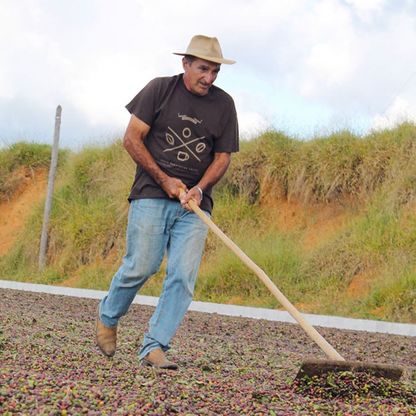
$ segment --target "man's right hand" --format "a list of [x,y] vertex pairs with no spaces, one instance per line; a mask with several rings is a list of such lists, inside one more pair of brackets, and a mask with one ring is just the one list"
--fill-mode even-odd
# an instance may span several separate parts
[[175,198],[179,199],[180,195],[180,189],[182,189],[188,192],[187,186],[179,179],[170,177],[166,177],[161,184],[163,190],[167,193],[170,198]]

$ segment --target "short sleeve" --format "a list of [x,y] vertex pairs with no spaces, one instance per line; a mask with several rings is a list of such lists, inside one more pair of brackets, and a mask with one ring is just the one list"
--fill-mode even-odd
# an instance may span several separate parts
[[159,93],[161,88],[161,84],[160,79],[156,78],[148,83],[132,100],[129,104],[126,105],[126,109],[132,114],[150,126],[152,125],[156,116],[157,108],[159,98]]

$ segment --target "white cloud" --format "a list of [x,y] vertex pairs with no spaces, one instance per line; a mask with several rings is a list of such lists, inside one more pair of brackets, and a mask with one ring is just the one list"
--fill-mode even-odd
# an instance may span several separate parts
[[347,40],[341,42],[330,42],[318,44],[312,47],[310,55],[305,64],[305,68],[309,76],[305,77],[300,84],[300,94],[307,96],[313,96],[320,95],[323,88],[338,88],[352,76],[354,69],[353,48],[349,41]]
[[8,72],[6,67],[2,65],[2,64],[0,60],[0,99],[12,99],[15,94],[15,90],[9,83],[10,76]]
[[256,112],[246,112],[242,111],[244,112],[239,113],[239,127],[241,134],[241,139],[249,139],[255,137],[260,133],[272,127],[272,123],[270,122],[260,114]]
[[383,11],[383,8],[390,2],[387,0],[344,0],[349,4],[351,4],[356,11],[361,12],[379,12],[379,13]]
[[401,97],[397,97],[389,108],[383,113],[375,115],[371,128],[375,130],[391,129],[403,122],[408,121],[416,123],[416,103],[411,103]]

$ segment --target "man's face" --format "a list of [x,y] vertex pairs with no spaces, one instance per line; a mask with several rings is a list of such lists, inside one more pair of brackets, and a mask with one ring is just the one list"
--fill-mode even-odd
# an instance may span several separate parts
[[202,96],[206,95],[217,77],[220,70],[220,64],[204,60],[199,58],[195,58],[191,65],[185,56],[183,59],[184,76],[183,77],[186,88],[191,92],[197,95]]

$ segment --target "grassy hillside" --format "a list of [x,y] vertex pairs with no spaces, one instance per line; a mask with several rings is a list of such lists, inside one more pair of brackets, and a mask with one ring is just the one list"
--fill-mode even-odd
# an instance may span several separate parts
[[[396,128],[359,137],[345,131],[307,141],[296,140],[276,131],[267,132],[252,140],[241,142],[241,152],[233,157],[231,167],[215,191],[214,222],[234,240],[269,276],[289,299],[305,312],[416,323],[416,125],[406,123]],[[47,264],[42,272],[37,271],[39,246],[43,216],[43,203],[36,205],[19,238],[6,255],[0,258],[0,273],[6,279],[106,290],[124,254],[124,239],[128,204],[126,200],[134,173],[134,166],[118,138],[108,147],[91,146],[76,153],[63,152],[55,194],[51,223]],[[198,300],[276,308],[281,307],[256,276],[210,232],[208,239],[194,297]],[[23,166],[47,166],[50,152],[39,146],[22,143],[1,151],[0,191],[3,199],[8,199],[13,192],[12,173]],[[159,295],[164,274],[163,268],[144,288],[143,294]],[[15,163],[18,154],[30,155]]]

